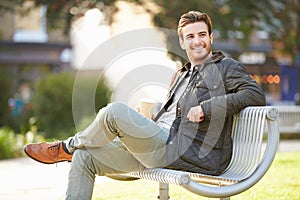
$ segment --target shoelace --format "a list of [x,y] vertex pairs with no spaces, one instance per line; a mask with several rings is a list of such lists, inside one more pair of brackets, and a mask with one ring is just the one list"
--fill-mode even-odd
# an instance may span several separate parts
[[55,151],[56,161],[56,168],[57,166],[58,159],[60,147],[60,142],[56,141],[55,140],[54,144],[51,144],[48,148],[49,150],[54,151]]

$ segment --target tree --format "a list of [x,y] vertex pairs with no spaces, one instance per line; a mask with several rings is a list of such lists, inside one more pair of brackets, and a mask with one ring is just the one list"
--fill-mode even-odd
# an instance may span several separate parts
[[[142,6],[152,15],[154,24],[159,27],[176,29],[178,20],[181,14],[189,10],[199,10],[207,13],[211,16],[214,26],[218,29],[215,29],[215,35],[220,39],[240,39],[244,47],[249,41],[249,39],[254,30],[262,30],[267,32],[274,43],[274,47],[281,53],[286,53],[290,55],[294,55],[294,61],[297,54],[300,58],[300,5],[299,0],[265,0],[257,1],[251,0],[247,1],[233,0],[213,0],[209,1],[201,0],[191,0],[187,1],[177,0],[152,0],[153,3],[157,5],[154,9],[149,6],[149,1],[143,0],[125,0]],[[72,21],[80,16],[84,15],[85,11],[92,8],[97,8],[105,13],[107,23],[113,22],[113,16],[117,9],[115,5],[116,0],[78,0],[74,1],[62,0],[34,0],[36,6],[47,5],[47,19],[49,28],[63,28],[65,33],[68,33]],[[25,0],[2,0],[0,3],[0,11],[13,11],[17,5],[21,5]]]
[[[258,11],[260,29],[266,30],[270,35],[271,39],[274,43],[276,51],[282,54],[287,54],[292,56],[296,66],[300,67],[300,8],[300,4],[299,0],[279,0],[275,1],[269,0],[259,1],[258,8],[259,6],[259,13]],[[268,2],[268,8],[265,2]]]
[[7,12],[11,12],[15,11],[16,6],[18,5],[22,5],[24,1],[25,0],[1,0],[0,3],[0,16]]
[[[194,10],[196,9],[209,14],[212,18],[216,33],[215,35],[220,39],[241,39],[242,45],[243,46],[248,43],[252,33],[257,30],[262,30],[267,32],[274,43],[274,46],[278,52],[288,54],[293,56],[296,65],[300,66],[300,61],[296,58],[300,59],[300,5],[299,0],[263,0],[259,1],[221,0],[204,1],[194,0],[185,1],[177,0],[170,1],[166,0],[152,0],[162,9],[158,14],[148,9],[149,13],[153,12],[153,21],[157,26],[175,29],[180,15],[188,10]],[[142,4],[143,0],[139,2]]]

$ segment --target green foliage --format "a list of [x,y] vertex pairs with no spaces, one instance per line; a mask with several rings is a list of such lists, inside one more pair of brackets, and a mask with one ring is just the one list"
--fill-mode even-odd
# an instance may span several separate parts
[[[17,86],[16,85],[15,76],[14,78],[13,70],[9,67],[5,65],[1,65],[0,80],[0,94],[1,92],[0,99],[0,126],[7,126],[11,128],[16,132],[20,133],[24,133],[29,129],[28,124],[28,119],[33,115],[32,110],[28,109],[25,108],[26,105],[24,105],[19,93],[18,92],[14,93],[13,91],[16,91]],[[16,104],[16,101],[15,101],[17,96],[19,96],[19,100],[22,102],[22,106],[18,105],[20,106],[20,110],[16,111],[13,107],[10,107],[9,104]],[[10,100],[15,102],[12,103],[9,103]]]
[[[245,39],[239,40],[244,47],[248,43],[250,35],[253,33],[253,30],[263,30],[268,32],[272,40],[278,46],[274,46],[280,51],[293,55],[300,52],[300,28],[299,24],[300,12],[300,3],[296,0],[271,0],[251,1],[229,0],[215,0],[207,1],[191,0],[187,1],[177,0],[153,0],[152,2],[158,6],[153,7],[149,6],[149,2],[142,0],[125,0],[143,6],[153,17],[153,21],[156,26],[165,28],[176,29],[178,20],[181,14],[191,10],[197,10],[208,13],[211,17],[218,33],[217,35],[222,39],[230,38],[237,39],[242,33]],[[113,22],[113,17],[117,10],[115,4],[116,0],[79,0],[75,1],[55,0],[34,0],[36,6],[47,5],[47,26],[52,29],[57,28],[64,29],[65,34],[69,32],[72,21],[84,15],[87,10],[93,8],[99,8],[105,15],[107,24]],[[0,11],[14,11],[17,5],[21,5],[25,0],[2,0],[0,3]]]
[[65,72],[64,74],[57,74],[49,75],[47,78],[39,80],[36,87],[36,93],[33,100],[35,115],[37,118],[37,125],[39,129],[48,133],[44,136],[48,137],[55,136],[56,132],[69,131],[72,129],[67,130],[67,127],[72,127],[72,100],[71,102],[72,89],[74,78]]
[[10,115],[7,119],[7,123],[4,125],[8,126],[14,130],[15,132],[24,134],[25,133],[29,130],[29,126],[28,121],[33,115],[33,111],[32,110],[28,110],[24,109],[23,111],[16,116]]
[[84,15],[88,9],[97,8],[102,11],[108,13],[106,19],[110,24],[111,20],[109,15],[116,10],[114,3],[117,0],[79,0],[75,1],[55,0],[35,0],[36,6],[47,5],[47,17],[48,27],[52,29],[59,28],[64,29],[64,33],[69,33],[70,26],[72,21]]
[[[207,1],[191,0],[187,1],[177,0],[170,1],[168,0],[152,0],[160,7],[159,11],[155,10],[147,9],[153,16],[153,21],[156,26],[177,29],[177,24],[181,14],[186,12],[189,10],[198,10],[209,14],[212,19],[213,23],[218,39],[239,39],[241,46],[245,48],[249,41],[251,34],[256,30],[262,30],[268,33],[277,51],[282,53],[286,53],[295,57],[296,54],[300,55],[300,28],[299,24],[300,16],[300,2],[296,0],[271,0],[251,1],[229,0],[219,0]],[[172,49],[174,44],[170,42],[169,49]],[[242,39],[239,38],[240,34],[244,35]]]
[[13,12],[15,9],[16,5],[19,5],[23,3],[25,1],[23,0],[1,0],[0,3],[0,15],[4,14],[6,12]]
[[[300,1],[296,0],[279,0],[275,1],[269,0],[263,0],[258,3],[259,8],[258,12],[259,18],[259,28],[268,32],[276,50],[281,53],[287,53],[295,58],[298,53],[298,57],[300,53]],[[265,12],[267,8],[268,12]],[[298,65],[300,65],[299,62],[298,60]]]
[[36,134],[36,130],[35,126],[30,127],[32,130],[27,132],[25,135],[21,134],[16,134],[11,128],[3,127],[0,128],[0,160],[3,159],[13,158],[20,157],[24,155],[23,150],[23,146],[28,143],[37,142],[43,142],[46,140],[40,135]]
[[1,92],[0,99],[0,126],[4,124],[7,124],[11,113],[11,110],[9,106],[8,107],[8,102],[9,98],[13,97],[13,91],[12,93],[13,87],[12,81],[12,76],[11,71],[7,68],[3,66],[1,66],[0,79],[0,94]]
[[[51,138],[62,139],[73,134],[76,130],[74,125],[72,103],[73,93],[73,89],[75,78],[74,73],[63,72],[65,73],[55,74],[51,75],[44,79],[41,79],[37,82],[36,91],[33,102],[35,114],[35,116],[37,119],[37,125],[40,131],[44,132],[44,137]],[[110,98],[111,92],[103,80],[99,82],[98,86],[95,93],[96,103],[94,109],[98,109],[106,105]],[[89,79],[87,76],[86,81],[88,84]],[[84,110],[84,102],[82,102]]]
[[1,130],[0,128],[0,158],[2,159],[14,157],[15,151],[15,140],[16,140],[14,132],[10,129],[6,128],[2,128]]

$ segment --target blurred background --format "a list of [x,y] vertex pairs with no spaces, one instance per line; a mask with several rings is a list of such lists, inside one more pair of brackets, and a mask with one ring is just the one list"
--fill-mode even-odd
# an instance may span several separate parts
[[[287,121],[283,124],[287,129],[280,131],[294,136],[300,133],[299,115],[300,93],[300,4],[298,0],[272,0],[250,1],[228,0],[191,0],[187,1],[175,0],[171,1],[163,0],[79,0],[75,1],[57,0],[1,0],[0,5],[0,153],[0,159],[22,156],[22,148],[25,143],[45,140],[62,139],[75,133],[72,109],[72,92],[77,72],[84,74],[86,87],[90,85],[90,77],[102,70],[104,74],[99,81],[95,93],[95,111],[99,109],[111,101],[122,101],[118,95],[111,95],[119,92],[123,87],[115,87],[114,83],[118,82],[122,77],[111,76],[105,71],[107,66],[102,66],[97,60],[85,63],[89,56],[97,47],[114,37],[128,31],[143,28],[152,28],[157,27],[166,28],[176,31],[177,23],[181,15],[190,10],[197,10],[208,13],[212,19],[214,27],[214,49],[219,50],[243,63],[246,69],[262,88],[266,95],[268,105],[278,106],[280,111],[288,113],[290,118],[286,117]],[[185,58],[173,53],[179,44],[173,39],[174,35],[160,34],[160,42],[169,51],[142,55],[138,55],[138,59],[143,60],[149,68],[153,60],[167,66],[173,70],[166,70],[162,77],[169,79],[173,71],[184,63]],[[131,69],[132,57],[115,64],[117,71]],[[83,128],[91,120],[93,116],[89,115],[81,118]],[[157,95],[157,88],[153,91],[148,91],[147,95]],[[100,57],[106,57],[104,52]],[[130,79],[126,84],[130,85]],[[166,95],[162,91],[161,96]]]

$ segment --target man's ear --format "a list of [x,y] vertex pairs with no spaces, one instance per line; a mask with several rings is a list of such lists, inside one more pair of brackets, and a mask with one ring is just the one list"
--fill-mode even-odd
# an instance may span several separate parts
[[212,32],[210,36],[211,46],[213,44],[214,34]]
[[182,49],[185,50],[185,45],[183,39],[179,38],[179,43]]

